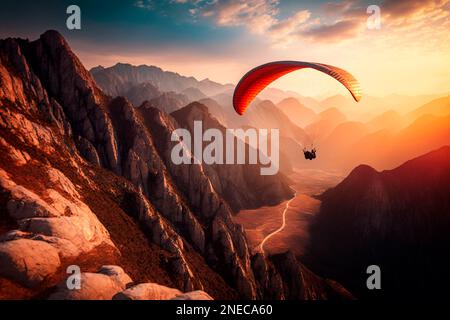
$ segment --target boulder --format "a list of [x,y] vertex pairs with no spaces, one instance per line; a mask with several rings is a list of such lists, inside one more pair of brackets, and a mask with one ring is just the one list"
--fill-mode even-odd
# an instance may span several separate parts
[[118,300],[168,300],[182,294],[180,290],[168,287],[154,283],[143,283],[134,286],[123,291],[115,295],[113,299]]
[[195,290],[197,291],[193,291],[179,295],[178,295],[170,300],[213,300],[213,299],[210,295],[205,292],[201,290]]
[[48,297],[51,300],[110,300],[119,292],[123,291],[133,281],[124,271],[121,267],[115,266],[103,266],[98,273],[81,273],[81,289],[69,289],[67,285],[67,280],[63,280],[57,287],[56,291]]
[[58,250],[46,242],[26,239],[19,239],[0,243],[0,276],[13,280],[27,287],[34,287],[38,285],[49,276],[55,273],[60,266],[60,259],[58,254]]
[[183,293],[179,290],[154,283],[142,283],[129,288],[117,294],[112,298],[115,300],[214,300],[205,292],[200,290]]

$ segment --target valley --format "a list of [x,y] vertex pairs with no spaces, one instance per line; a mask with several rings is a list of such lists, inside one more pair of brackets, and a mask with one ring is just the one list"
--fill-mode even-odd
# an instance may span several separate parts
[[338,172],[328,172],[316,169],[305,169],[303,170],[296,170],[288,177],[292,181],[291,188],[296,192],[294,197],[274,206],[266,206],[256,209],[242,210],[234,217],[234,221],[244,227],[250,246],[254,252],[261,252],[262,250],[267,254],[277,254],[290,250],[298,257],[302,256],[309,240],[308,229],[311,219],[319,209],[320,205],[320,201],[313,197],[319,194],[339,183],[343,178]]

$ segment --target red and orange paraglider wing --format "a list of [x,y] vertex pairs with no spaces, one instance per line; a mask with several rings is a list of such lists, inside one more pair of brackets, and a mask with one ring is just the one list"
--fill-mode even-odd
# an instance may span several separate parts
[[305,68],[311,68],[322,72],[336,79],[345,86],[357,102],[362,98],[358,81],[349,73],[342,69],[333,66],[322,64],[297,61],[278,61],[265,64],[257,67],[248,72],[239,82],[235,89],[233,97],[233,106],[237,113],[243,115],[248,106],[259,93],[271,83],[284,75],[293,71]]

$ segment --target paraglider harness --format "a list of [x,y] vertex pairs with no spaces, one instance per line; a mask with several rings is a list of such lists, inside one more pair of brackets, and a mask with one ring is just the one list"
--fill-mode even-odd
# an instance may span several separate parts
[[317,149],[313,148],[309,151],[310,150],[306,150],[306,148],[303,148],[303,151],[305,159],[310,160],[312,160],[316,158],[316,150]]

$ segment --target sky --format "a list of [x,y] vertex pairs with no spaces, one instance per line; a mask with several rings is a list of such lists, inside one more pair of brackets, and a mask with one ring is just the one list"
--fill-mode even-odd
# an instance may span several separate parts
[[[98,65],[110,66],[120,62],[124,63],[153,65],[201,80],[206,78],[223,83],[237,83],[246,72],[257,65],[276,60],[295,60],[317,62],[338,66],[350,72],[360,81],[363,93],[376,96],[382,96],[394,93],[407,95],[440,94],[450,92],[450,0],[368,1],[361,0],[327,1],[249,0],[185,0],[35,1],[1,1],[0,8],[0,37],[23,37],[32,40],[48,29],[56,29],[64,35],[87,69]],[[273,83],[273,87],[294,91],[307,96],[323,97],[340,93],[345,94],[345,89],[332,79],[316,71],[302,70],[288,75]],[[81,30],[68,30],[66,26],[66,8],[73,3],[81,8]],[[379,20],[369,9],[379,7]]]

